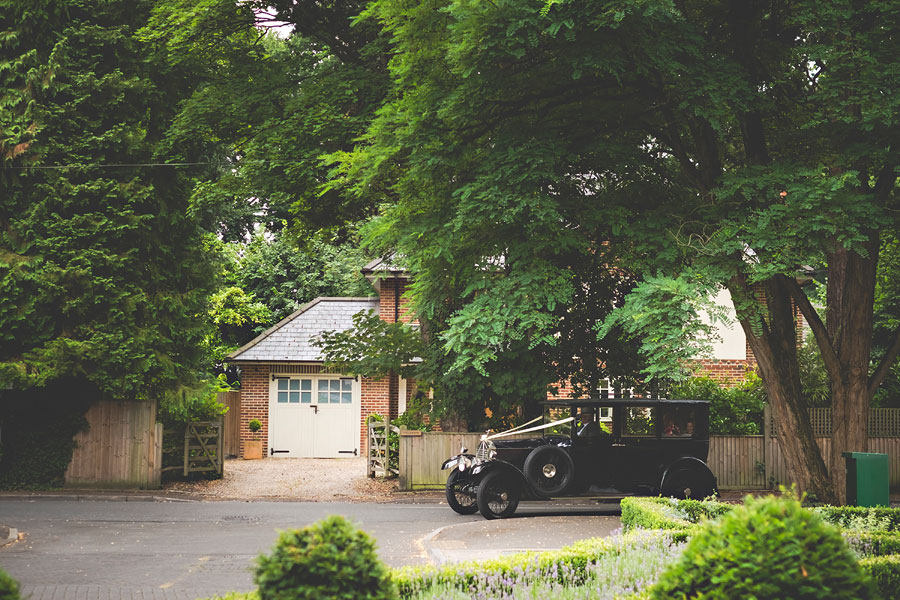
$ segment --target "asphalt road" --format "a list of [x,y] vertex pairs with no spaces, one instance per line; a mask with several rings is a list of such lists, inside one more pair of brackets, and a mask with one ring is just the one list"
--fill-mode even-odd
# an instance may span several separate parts
[[367,504],[263,502],[135,502],[39,500],[0,500],[0,521],[25,533],[25,539],[0,549],[0,566],[21,583],[23,596],[32,600],[116,600],[121,599],[188,600],[253,589],[252,570],[255,558],[272,547],[280,530],[307,525],[333,513],[346,516],[375,538],[380,558],[391,566],[434,563],[487,558],[529,549],[540,550],[559,548],[578,539],[607,535],[619,527],[618,506],[522,504],[513,519],[487,521],[478,515],[461,517],[442,504]]

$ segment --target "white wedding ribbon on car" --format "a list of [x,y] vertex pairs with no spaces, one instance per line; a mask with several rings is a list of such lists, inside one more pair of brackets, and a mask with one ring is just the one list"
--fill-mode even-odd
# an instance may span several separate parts
[[[508,433],[515,432],[520,429],[538,421],[539,421],[544,417],[539,416],[521,425],[512,428],[500,433],[504,434]],[[498,433],[494,435],[499,435]]]
[[519,429],[541,419],[542,417],[537,418],[516,428],[488,436],[489,435],[482,435],[482,440],[491,440],[516,434],[532,432],[548,428],[573,421],[574,417],[570,416],[570,417],[528,429],[520,430]]

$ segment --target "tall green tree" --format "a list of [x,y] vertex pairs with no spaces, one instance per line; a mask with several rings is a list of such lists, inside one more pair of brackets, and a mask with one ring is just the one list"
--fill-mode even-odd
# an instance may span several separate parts
[[[165,0],[156,3],[151,22],[142,34],[165,46],[173,63],[197,65],[200,74],[196,91],[182,106],[168,140],[173,151],[198,147],[218,168],[195,191],[193,205],[209,227],[217,227],[225,240],[244,240],[260,222],[272,233],[286,224],[296,238],[306,241],[322,232],[352,238],[353,224],[374,214],[375,204],[331,185],[334,158],[353,149],[356,138],[364,132],[388,91],[386,40],[373,20],[353,21],[363,5],[353,2],[326,3],[213,0]],[[265,31],[273,24],[279,25],[278,34]]]
[[[162,144],[180,101],[192,94],[191,72],[170,65],[158,46],[135,38],[135,32],[148,21],[154,1],[37,0],[32,2],[0,1],[0,334],[0,386],[21,389],[47,386],[58,381],[80,382],[104,396],[125,399],[157,398],[195,378],[203,357],[201,342],[207,328],[203,319],[212,273],[197,222],[189,216],[189,196],[193,183],[186,168],[160,165],[171,161]],[[198,160],[187,153],[181,159]]]
[[261,229],[254,235],[249,244],[240,246],[240,253],[226,279],[264,303],[271,311],[274,324],[317,297],[341,296],[358,297],[374,295],[374,289],[361,273],[361,268],[368,261],[355,236],[346,241],[319,235],[298,247],[286,231],[272,233]]
[[[444,302],[442,280],[467,281],[443,339],[460,366],[482,364],[510,343],[551,341],[556,307],[570,303],[583,281],[570,267],[572,252],[583,255],[608,244],[610,262],[659,280],[692,281],[698,297],[727,286],[778,418],[783,453],[798,484],[826,501],[839,500],[844,491],[842,451],[867,448],[866,415],[872,397],[900,349],[900,329],[894,328],[877,364],[871,360],[875,279],[881,235],[897,229],[897,151],[900,78],[896,32],[900,15],[888,1],[769,1],[569,0],[486,2],[471,0],[431,0],[414,5],[398,0],[377,0],[367,13],[380,19],[396,46],[390,69],[398,92],[369,130],[366,141],[344,165],[345,182],[358,193],[400,198],[385,214],[381,238],[407,256],[416,278],[413,294],[425,315]],[[801,389],[797,356],[796,308],[810,325],[828,371],[835,425],[831,456],[823,458],[813,438]],[[690,297],[659,286],[666,299],[632,305],[629,320],[635,334],[650,335],[667,306],[680,311]],[[796,280],[804,264],[823,268],[827,275],[826,307],[820,315]],[[677,351],[673,342],[655,345],[657,354]]]

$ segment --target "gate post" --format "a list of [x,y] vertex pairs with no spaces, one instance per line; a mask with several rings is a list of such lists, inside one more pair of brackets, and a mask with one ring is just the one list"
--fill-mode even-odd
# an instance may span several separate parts
[[189,474],[189,449],[190,429],[190,425],[189,423],[185,425],[184,442],[184,452],[183,471],[183,475],[186,479]]

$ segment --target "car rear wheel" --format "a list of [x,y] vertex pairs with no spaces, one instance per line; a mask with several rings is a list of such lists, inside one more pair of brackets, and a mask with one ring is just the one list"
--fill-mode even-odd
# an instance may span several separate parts
[[469,477],[465,477],[456,469],[454,469],[449,476],[446,485],[446,498],[449,506],[457,513],[463,515],[471,515],[478,511],[477,498],[477,489]]
[[487,474],[478,486],[477,495],[477,506],[484,518],[489,519],[505,518],[514,514],[519,502],[521,491],[519,486],[508,475],[495,471]]
[[679,499],[689,499],[702,500],[716,493],[715,483],[710,473],[705,473],[698,469],[679,469],[667,475],[662,491],[663,495]]
[[527,457],[524,464],[524,472],[529,482],[543,494],[551,496],[561,494],[569,487],[574,475],[574,467],[571,457],[563,450],[555,446],[540,446],[532,451]]

